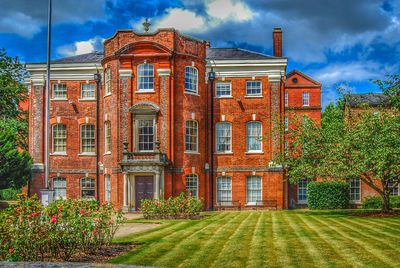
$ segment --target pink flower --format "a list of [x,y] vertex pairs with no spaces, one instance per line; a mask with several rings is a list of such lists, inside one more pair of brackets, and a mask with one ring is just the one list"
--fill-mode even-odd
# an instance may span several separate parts
[[55,215],[53,215],[50,221],[50,223],[56,223],[57,221],[57,216]]
[[11,254],[14,252],[14,248],[9,248],[8,252]]
[[97,230],[93,230],[92,232],[93,234],[97,234]]
[[82,209],[80,209],[80,214],[84,214],[86,212]]

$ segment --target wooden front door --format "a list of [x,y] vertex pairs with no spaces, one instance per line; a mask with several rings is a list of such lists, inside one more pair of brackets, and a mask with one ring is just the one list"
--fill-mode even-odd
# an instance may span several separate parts
[[136,191],[135,198],[135,209],[139,211],[140,205],[140,203],[142,199],[153,199],[154,195],[153,194],[153,176],[136,176],[135,179],[135,187]]

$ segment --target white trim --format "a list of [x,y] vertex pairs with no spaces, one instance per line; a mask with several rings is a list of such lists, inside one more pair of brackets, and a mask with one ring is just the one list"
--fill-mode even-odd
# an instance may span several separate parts
[[171,69],[167,68],[162,68],[164,69],[157,69],[157,72],[158,76],[162,77],[163,76],[170,76],[171,72]]
[[119,70],[119,74],[120,78],[128,78],[132,77],[132,69],[119,69],[118,72]]
[[[194,66],[185,66],[185,87],[184,91],[186,94],[190,94],[197,95],[199,94],[199,73],[198,69]],[[186,88],[186,68],[191,68],[196,70],[196,85],[195,83],[196,88],[195,92],[190,90]]]
[[[185,153],[189,153],[195,154],[199,153],[199,122],[197,120],[193,119],[190,119],[185,121],[185,136],[184,143]],[[186,138],[187,122],[195,122],[196,124],[196,150],[186,150]]]
[[[233,145],[232,129],[233,127],[231,122],[223,121],[219,122],[218,121],[215,125],[215,152],[218,154],[228,154],[232,153]],[[217,133],[217,125],[220,124],[229,124],[230,126],[230,151],[218,151],[217,147],[218,143],[217,142],[218,138]]]

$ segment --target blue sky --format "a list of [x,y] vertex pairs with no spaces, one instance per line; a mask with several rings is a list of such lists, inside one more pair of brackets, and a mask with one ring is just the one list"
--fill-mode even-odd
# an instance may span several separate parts
[[[275,27],[281,27],[283,31],[283,54],[289,58],[288,70],[297,69],[311,76],[323,84],[323,100],[324,106],[338,96],[335,89],[338,84],[346,83],[351,90],[358,93],[377,91],[370,79],[383,79],[386,74],[400,73],[400,0],[337,0],[333,1],[311,0],[177,0],[171,1],[153,0],[139,1],[117,0],[53,0],[53,23],[52,58],[57,58],[102,50],[102,41],[114,34],[117,29],[133,29],[141,31],[144,18],[149,18],[152,24],[151,30],[161,27],[173,27],[187,34],[211,41],[212,47],[239,47],[268,54],[272,53],[271,31]],[[46,60],[47,8],[47,0],[1,0],[0,19],[0,47],[5,47],[10,55],[17,56],[24,62],[41,62]]]

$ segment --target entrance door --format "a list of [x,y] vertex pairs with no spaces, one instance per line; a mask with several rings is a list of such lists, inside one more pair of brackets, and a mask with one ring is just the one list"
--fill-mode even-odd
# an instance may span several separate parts
[[153,176],[136,176],[135,179],[135,187],[136,191],[135,200],[135,209],[139,211],[140,205],[140,201],[143,199],[153,199]]

